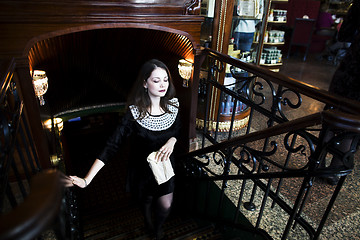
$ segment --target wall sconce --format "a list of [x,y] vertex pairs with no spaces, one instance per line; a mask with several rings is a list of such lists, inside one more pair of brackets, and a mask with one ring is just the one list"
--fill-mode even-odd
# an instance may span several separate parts
[[59,157],[55,154],[56,155],[52,155],[51,154],[50,159],[52,166],[58,166],[61,161],[61,158]]
[[[59,132],[63,129],[63,120],[60,118],[55,118],[53,119],[54,121],[54,127],[57,127]],[[49,120],[44,121],[43,124],[45,128],[51,130],[52,126],[52,119],[48,119]]]
[[191,77],[193,68],[193,64],[190,62],[184,59],[180,59],[178,64],[178,68],[180,76],[183,78],[183,87],[188,87],[188,82]]
[[45,99],[44,101],[43,95],[47,92],[48,88],[48,79],[46,75],[46,72],[41,70],[34,70],[33,73],[33,82],[34,90],[36,95],[39,99],[40,103],[41,106],[45,104]]

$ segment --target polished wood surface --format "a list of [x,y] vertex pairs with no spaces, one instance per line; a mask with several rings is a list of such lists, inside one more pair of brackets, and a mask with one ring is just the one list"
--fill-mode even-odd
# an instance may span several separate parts
[[184,8],[183,1],[147,1],[140,1],[136,4],[130,4],[132,1],[123,1],[119,2],[109,1],[66,1],[62,2],[54,1],[0,1],[0,57],[11,57],[26,56],[28,51],[34,43],[40,40],[72,32],[85,31],[90,29],[111,28],[155,28],[161,29],[162,27],[183,33],[193,38],[195,48],[198,48],[200,33],[199,28],[203,18],[195,15],[183,15]]
[[13,239],[33,239],[49,227],[52,227],[59,216],[60,209],[63,197],[62,194],[64,187],[64,181],[65,177],[61,172],[53,170],[47,170],[33,177],[31,187],[31,191],[24,202],[11,212],[0,216],[0,240]]
[[[197,88],[191,79],[190,88],[182,88],[182,78],[177,73],[177,63],[179,59],[184,58],[194,61],[195,56],[200,53],[200,33],[203,17],[198,15],[199,0],[158,0],[148,1],[142,0],[110,1],[65,1],[43,0],[27,1],[23,0],[7,1],[0,1],[0,60],[14,58],[17,65],[20,69],[15,70],[18,74],[18,81],[23,92],[25,105],[29,109],[34,109],[28,116],[36,115],[48,118],[63,112],[90,106],[94,106],[124,101],[141,64],[151,58],[158,58],[167,64],[173,76],[179,99],[182,103],[184,121],[188,122],[196,116],[187,116],[195,112]],[[31,89],[31,80],[30,71],[36,68],[45,70],[49,78],[49,89],[45,96],[45,106],[39,108],[38,103]],[[194,134],[195,122],[186,127],[187,137]]]

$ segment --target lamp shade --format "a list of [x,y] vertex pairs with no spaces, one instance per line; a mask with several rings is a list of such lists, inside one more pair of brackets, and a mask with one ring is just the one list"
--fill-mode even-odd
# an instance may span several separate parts
[[43,95],[47,92],[48,88],[48,79],[46,75],[46,72],[41,70],[34,70],[33,75],[33,83],[35,94],[39,99],[40,103],[40,105],[44,105],[45,103],[45,99],[44,101]]
[[193,64],[191,62],[187,61],[184,59],[180,59],[178,64],[178,68],[179,74],[183,79],[183,86],[186,87],[188,86],[188,81],[191,77],[193,68]]
[[[60,132],[63,128],[63,120],[60,118],[55,118],[53,119],[54,121],[54,127],[57,127]],[[52,119],[49,119],[45,121],[44,120],[43,124],[46,129],[51,129],[52,127]]]

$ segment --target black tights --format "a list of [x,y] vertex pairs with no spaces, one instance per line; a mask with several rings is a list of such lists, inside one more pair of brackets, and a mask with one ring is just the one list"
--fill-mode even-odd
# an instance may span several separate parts
[[145,224],[146,228],[154,230],[157,238],[159,239],[162,234],[162,226],[168,216],[170,212],[172,202],[173,198],[173,193],[169,193],[169,194],[161,196],[157,199],[156,200],[156,204],[154,214],[154,226],[152,223],[152,210],[153,196],[149,196],[145,197],[143,204],[143,211],[145,222]]

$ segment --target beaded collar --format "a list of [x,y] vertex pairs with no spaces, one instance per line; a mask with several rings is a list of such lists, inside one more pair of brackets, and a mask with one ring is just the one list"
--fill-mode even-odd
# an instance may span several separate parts
[[[178,112],[179,103],[177,98],[174,98],[169,101],[176,106],[169,105],[168,107],[171,113],[166,113],[159,115],[153,116],[155,115],[151,115],[147,112],[145,115],[145,117],[139,120],[136,120],[140,125],[146,129],[153,131],[162,131],[167,129],[171,127],[173,123],[174,123],[177,116]],[[132,114],[134,118],[134,119],[138,119],[140,115],[140,113],[138,109],[135,105],[131,105],[130,108]]]

